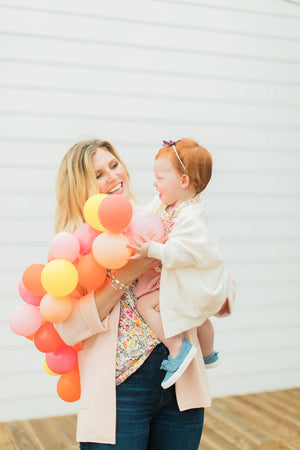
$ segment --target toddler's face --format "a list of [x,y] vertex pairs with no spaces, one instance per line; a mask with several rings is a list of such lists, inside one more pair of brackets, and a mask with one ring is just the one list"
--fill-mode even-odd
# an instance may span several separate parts
[[175,168],[168,157],[158,159],[154,161],[154,169],[155,179],[154,186],[159,193],[159,197],[161,201],[164,205],[171,206],[175,206],[176,203],[182,199],[182,177]]

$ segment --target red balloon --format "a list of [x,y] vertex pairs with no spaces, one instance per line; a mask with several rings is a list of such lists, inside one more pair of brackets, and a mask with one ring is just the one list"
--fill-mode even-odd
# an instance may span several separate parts
[[59,379],[57,383],[57,393],[61,399],[67,402],[73,402],[79,400],[81,395],[80,375],[77,367],[68,373],[62,375]]
[[79,284],[85,288],[86,288],[89,293],[92,290],[96,289],[101,286],[104,282],[106,277],[106,269],[97,262],[92,254],[89,254],[82,257],[79,262],[77,268],[78,273],[79,277]]
[[57,374],[64,374],[73,370],[76,365],[77,361],[77,352],[71,347],[64,345],[55,351],[50,353],[46,353],[46,362],[49,369],[53,372]]
[[56,351],[60,347],[65,344],[55,329],[52,323],[48,322],[44,322],[34,335],[33,341],[35,345],[38,350],[44,353],[48,353]]
[[128,226],[132,217],[133,212],[131,204],[127,198],[117,194],[111,194],[106,197],[100,204],[98,209],[98,213],[99,219],[102,225],[108,230],[114,233],[118,233]]

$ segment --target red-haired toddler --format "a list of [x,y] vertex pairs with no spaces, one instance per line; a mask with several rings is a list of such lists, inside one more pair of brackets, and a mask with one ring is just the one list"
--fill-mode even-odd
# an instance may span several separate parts
[[146,239],[131,246],[135,250],[134,259],[145,255],[162,261],[160,267],[147,272],[140,277],[134,291],[138,299],[137,309],[145,321],[169,350],[169,358],[162,363],[161,368],[167,371],[161,385],[165,389],[174,384],[194,358],[197,349],[179,335],[185,331],[197,326],[199,340],[206,367],[212,367],[218,363],[218,353],[214,351],[214,332],[212,324],[208,318],[224,308],[230,287],[231,279],[220,252],[216,236],[209,227],[205,204],[201,194],[210,180],[212,171],[212,159],[209,152],[192,139],[184,138],[178,141],[164,142],[164,146],[157,153],[154,164],[155,181],[154,185],[158,192],[158,196],[149,207],[163,219],[167,238],[163,244]]

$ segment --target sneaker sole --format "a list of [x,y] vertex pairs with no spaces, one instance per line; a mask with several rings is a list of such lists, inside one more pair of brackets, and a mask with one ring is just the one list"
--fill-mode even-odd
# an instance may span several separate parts
[[197,348],[193,346],[181,365],[177,371],[166,381],[161,383],[162,389],[166,389],[172,386],[177,381],[187,368],[195,356],[197,352]]
[[211,369],[217,367],[220,363],[219,359],[218,361],[215,362],[210,364],[206,364],[205,367],[207,369]]

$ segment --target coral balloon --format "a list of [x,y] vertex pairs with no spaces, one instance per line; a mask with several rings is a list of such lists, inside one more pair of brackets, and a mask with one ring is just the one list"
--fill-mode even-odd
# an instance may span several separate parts
[[56,297],[63,297],[71,293],[76,287],[78,283],[78,274],[77,270],[74,265],[70,262],[62,259],[56,259],[49,262],[44,268],[41,275],[41,281],[44,288],[47,292]]
[[41,326],[36,332],[33,339],[35,346],[38,350],[44,353],[47,353],[55,351],[64,344],[64,343],[55,329],[52,323],[44,322]]
[[33,264],[28,267],[24,271],[22,280],[25,288],[31,293],[37,296],[42,296],[45,294],[45,290],[41,283],[41,274],[45,266],[42,264]]
[[45,371],[49,374],[53,376],[59,376],[59,374],[55,373],[49,369],[49,368],[46,361],[46,357],[44,357],[43,364]]
[[74,262],[78,256],[80,251],[80,244],[78,238],[74,234],[67,232],[60,232],[53,237],[50,243],[50,252],[51,258],[56,259],[62,259],[67,260],[71,262]]
[[89,291],[90,291],[99,287],[104,283],[106,276],[106,268],[102,267],[95,259],[91,252],[90,254],[83,256],[78,264],[77,268],[79,277],[79,284],[84,287]]
[[26,289],[24,285],[23,280],[21,279],[18,286],[18,290],[21,297],[26,303],[31,304],[35,306],[39,306],[42,298],[42,296],[38,296],[33,294]]
[[100,222],[99,219],[98,214],[98,210],[100,203],[108,196],[105,194],[96,194],[88,199],[85,204],[84,207],[84,215],[86,222],[88,222],[90,226],[99,231],[107,231]]
[[41,314],[38,308],[32,305],[26,303],[17,306],[12,312],[9,319],[9,324],[12,331],[18,335],[25,336],[29,336],[37,331],[40,327],[42,323],[43,319]]
[[133,210],[131,204],[127,198],[120,195],[115,194],[111,194],[106,197],[100,204],[98,209],[98,213],[99,219],[102,225],[108,230],[114,233],[122,231],[129,224],[132,217]]
[[79,374],[78,368],[76,368],[70,372],[65,374],[60,377],[57,383],[57,393],[61,399],[67,402],[74,402],[80,399],[81,393],[80,375]]
[[74,369],[77,363],[77,352],[71,347],[64,345],[55,351],[50,353],[46,353],[46,362],[49,369],[55,373],[59,374],[63,374],[69,372]]
[[74,234],[77,238],[79,240],[80,246],[80,252],[83,256],[84,255],[88,254],[91,250],[94,239],[99,235],[99,231],[93,228],[88,224],[90,223],[84,223],[78,227],[74,233]]
[[123,231],[132,243],[135,239],[139,240],[144,237],[150,236],[152,240],[158,242],[163,240],[165,236],[165,232],[164,225],[160,217],[154,213],[145,211],[143,212],[139,212],[133,215],[133,217],[128,227]]
[[40,311],[44,319],[50,322],[61,322],[67,319],[71,313],[72,309],[72,304],[71,300],[68,296],[62,297],[56,297],[48,293],[42,298],[40,305]]
[[104,267],[111,269],[117,269],[122,267],[128,262],[128,258],[131,256],[132,252],[127,246],[129,245],[129,241],[127,237],[121,234],[114,234],[109,232],[105,232],[96,237],[93,243],[92,251],[95,258],[98,263]]

